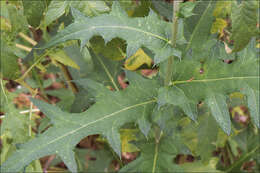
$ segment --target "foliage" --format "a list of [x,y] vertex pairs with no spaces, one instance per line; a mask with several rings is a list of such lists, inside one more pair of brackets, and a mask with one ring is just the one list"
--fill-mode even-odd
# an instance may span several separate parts
[[[65,1],[43,0],[30,2],[24,1],[1,1],[1,94],[1,134],[1,172],[20,172],[45,171],[46,166],[56,170],[58,162],[63,162],[70,172],[109,172],[188,172],[192,171],[213,172],[240,172],[259,169],[258,162],[260,117],[259,108],[259,46],[259,26],[257,1],[206,1],[202,0],[171,3],[167,1],[83,1]],[[51,167],[47,161],[42,167],[39,160],[46,156],[52,163]],[[21,94],[25,94],[31,98],[20,103]],[[22,107],[28,107],[28,116],[24,115]],[[42,113],[35,113],[33,108],[38,108]],[[133,160],[125,161],[129,153]],[[80,148],[83,142],[87,143],[87,147]],[[248,168],[248,164],[254,165]],[[66,171],[64,166],[62,171]]]

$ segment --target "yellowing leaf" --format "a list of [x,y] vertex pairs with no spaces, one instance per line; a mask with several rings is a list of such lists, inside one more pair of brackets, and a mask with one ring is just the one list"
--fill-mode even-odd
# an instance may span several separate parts
[[213,12],[213,16],[218,17],[222,16],[224,17],[229,14],[231,13],[231,2],[233,1],[218,1],[216,4],[216,6]]
[[80,69],[80,68],[67,54],[63,51],[60,51],[56,52],[52,54],[50,54],[50,57],[55,60],[65,65],[78,69]]
[[260,48],[260,44],[259,42],[256,46],[256,48]]
[[133,129],[122,129],[120,130],[120,134],[121,144],[122,152],[135,152],[140,150],[133,144],[129,143],[131,141],[136,141],[137,138],[136,137],[137,130]]
[[152,62],[152,60],[140,47],[137,52],[128,59],[125,62],[125,68],[128,70],[135,70],[137,69],[144,64],[148,64],[146,65],[151,66]]
[[215,22],[213,24],[211,28],[211,32],[212,34],[217,33],[221,34],[220,35],[220,37],[222,37],[224,33],[223,34],[223,29],[227,26],[227,22],[223,19],[219,18],[217,18]]
[[10,31],[11,31],[11,25],[9,24],[7,19],[2,17],[1,16],[1,21],[0,19],[1,25],[0,26],[1,30]]
[[236,98],[243,99],[244,98],[244,94],[243,94],[239,92],[233,92],[235,93],[231,93],[230,96],[231,99]]

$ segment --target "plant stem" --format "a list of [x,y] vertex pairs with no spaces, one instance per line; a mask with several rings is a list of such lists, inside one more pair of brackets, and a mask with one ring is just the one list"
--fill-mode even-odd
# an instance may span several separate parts
[[[178,30],[178,18],[177,13],[179,9],[179,3],[182,2],[178,0],[174,0],[173,5],[173,15],[172,22],[173,20],[172,31],[172,37],[171,42],[173,47],[176,47],[176,43]],[[174,56],[170,56],[172,57],[169,57],[167,67],[166,77],[164,83],[165,86],[168,86],[171,80],[172,76],[173,69],[172,68],[173,63],[174,59]]]
[[[31,138],[32,126],[31,127],[32,114],[33,104],[34,103],[30,102],[30,106],[29,115],[29,124],[28,129],[29,127],[28,131],[29,129],[29,135]],[[35,93],[33,93],[32,98],[34,98],[36,96],[37,92],[37,89]]]
[[73,80],[70,73],[65,65],[61,63],[57,62],[57,63],[59,66],[66,80],[67,81],[69,86],[74,94],[76,94],[78,92],[78,88],[77,87],[72,81]]
[[34,63],[35,64],[32,64],[24,74],[19,78],[15,80],[15,81],[19,83],[19,81],[23,81],[27,76],[32,69],[39,63],[41,62],[41,60],[52,50],[48,51],[47,51],[38,58]]

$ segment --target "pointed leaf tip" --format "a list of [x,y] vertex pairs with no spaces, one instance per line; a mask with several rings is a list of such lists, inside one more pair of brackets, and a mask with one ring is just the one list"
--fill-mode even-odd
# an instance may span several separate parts
[[224,95],[220,94],[211,94],[206,100],[207,105],[210,107],[211,111],[212,114],[215,119],[219,125],[226,134],[230,135],[231,129],[231,124],[230,115],[228,109],[228,107],[226,103],[226,98]]

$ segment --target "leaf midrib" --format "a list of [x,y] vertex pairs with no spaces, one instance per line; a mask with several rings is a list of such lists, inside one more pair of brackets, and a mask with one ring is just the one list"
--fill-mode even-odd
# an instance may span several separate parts
[[96,56],[101,65],[105,71],[108,77],[117,91],[119,91],[119,89],[112,76],[108,69],[104,63],[99,56]]
[[[91,26],[90,28],[77,31],[78,32],[73,32],[64,36],[63,39],[67,39],[66,38],[71,36],[72,35],[76,34],[80,32],[86,32],[90,30],[93,30],[101,28],[101,29],[104,28],[124,29],[133,30],[137,32],[139,32],[143,33],[147,35],[149,35],[162,40],[166,42],[167,44],[171,45],[170,40],[159,35],[155,34],[151,32],[145,31],[137,28],[126,26],[113,25],[109,26]],[[47,47],[49,47],[48,45]]]
[[171,85],[181,84],[190,83],[196,83],[205,82],[203,83],[208,82],[212,82],[226,80],[239,80],[254,79],[260,79],[260,76],[249,76],[245,77],[241,76],[236,76],[238,77],[233,77],[219,78],[205,79],[191,80],[187,79],[189,80],[179,81],[175,81],[171,82],[170,86]]
[[203,14],[199,20],[199,21],[195,27],[195,28],[192,33],[191,37],[187,46],[185,50],[185,52],[190,48],[193,38],[194,40],[194,35],[198,35],[194,33],[196,33],[197,32],[198,28],[198,27],[200,24],[202,20],[208,11],[211,5],[211,2],[210,2],[207,7]]

